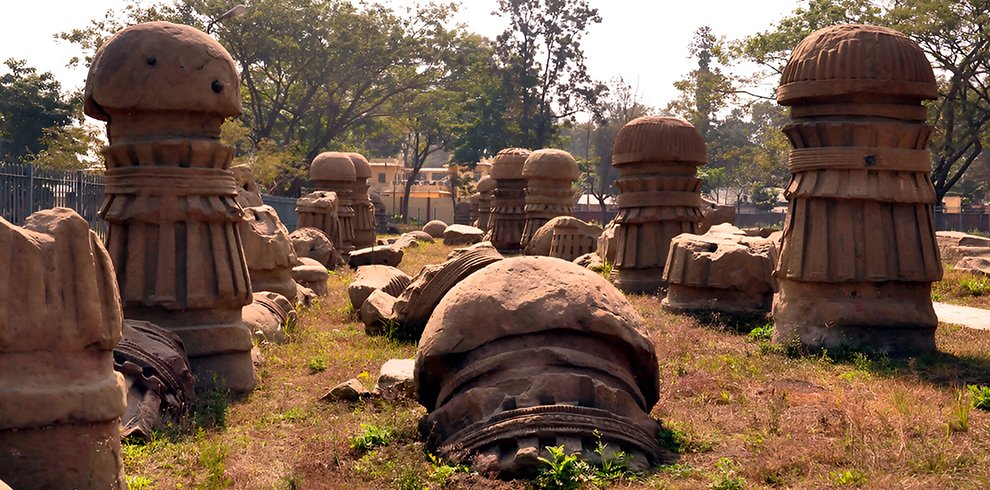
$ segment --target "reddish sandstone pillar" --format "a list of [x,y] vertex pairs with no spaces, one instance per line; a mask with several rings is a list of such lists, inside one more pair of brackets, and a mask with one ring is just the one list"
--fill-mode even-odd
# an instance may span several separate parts
[[319,191],[331,191],[337,194],[337,204],[338,230],[325,230],[335,242],[335,246],[340,253],[348,253],[354,249],[355,232],[354,227],[355,220],[354,191],[357,177],[355,165],[352,160],[347,154],[338,152],[325,152],[320,154],[313,160],[310,170],[310,179]]
[[368,160],[361,154],[352,152],[347,154],[354,164],[356,177],[353,189],[354,226],[354,247],[358,249],[370,247],[376,244],[376,229],[375,209],[370,197],[369,191],[370,187],[369,180],[373,174]]
[[522,247],[521,240],[526,219],[525,208],[525,193],[526,181],[522,174],[524,164],[530,153],[528,149],[514,148],[508,148],[500,151],[493,160],[492,164],[491,177],[496,180],[492,210],[490,235],[492,244],[501,252],[519,251]]
[[477,228],[487,231],[491,229],[492,205],[493,205],[494,193],[498,182],[491,177],[487,175],[478,180],[476,187],[478,194],[478,219]]
[[108,147],[104,152],[106,198],[99,215],[109,223],[107,243],[114,264],[126,318],[149,321],[173,331],[182,338],[200,388],[222,383],[237,393],[251,390],[255,384],[251,336],[241,319],[241,308],[251,302],[251,287],[238,228],[242,212],[235,200],[238,187],[229,168],[233,149],[219,141],[221,122],[241,112],[237,70],[228,52],[212,38],[191,27],[164,22],[154,22],[128,27],[114,35],[96,54],[88,76],[85,93],[85,114],[107,122]]
[[553,149],[541,149],[532,153],[524,163],[523,176],[526,180],[526,190],[525,205],[526,219],[522,236],[520,241],[523,247],[527,245],[535,232],[554,217],[572,215],[576,198],[572,186],[579,176],[577,163],[567,151]]
[[697,167],[707,162],[706,147],[699,131],[688,122],[674,118],[649,116],[635,119],[621,129],[614,143],[612,160],[619,173],[617,184],[619,194],[616,200],[619,212],[615,221],[618,225],[616,233],[617,249],[615,268],[618,272],[617,286],[625,292],[642,293],[656,293],[662,284],[662,274],[672,238],[682,233],[696,233],[698,224],[702,220],[700,190],[702,181],[696,177]]
[[861,25],[836,25],[812,33],[796,47],[785,69],[777,95],[779,104],[790,106],[792,122],[783,129],[793,145],[788,164],[792,177],[786,193],[789,203],[780,256],[775,273],[781,284],[772,309],[778,341],[798,340],[812,347],[851,347],[910,352],[933,350],[937,321],[930,299],[931,284],[943,275],[933,225],[934,189],[930,180],[931,161],[926,145],[930,133],[922,100],[937,98],[937,86],[931,67],[920,47],[903,35],[890,29]]

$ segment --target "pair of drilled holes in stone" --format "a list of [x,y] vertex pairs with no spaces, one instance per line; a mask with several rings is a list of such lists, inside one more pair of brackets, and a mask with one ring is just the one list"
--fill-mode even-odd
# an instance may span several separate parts
[[[214,93],[219,94],[223,91],[224,87],[224,83],[218,80],[213,80],[211,84],[211,89]],[[146,61],[147,65],[152,66],[156,66],[157,62],[156,56],[151,55],[146,57]]]

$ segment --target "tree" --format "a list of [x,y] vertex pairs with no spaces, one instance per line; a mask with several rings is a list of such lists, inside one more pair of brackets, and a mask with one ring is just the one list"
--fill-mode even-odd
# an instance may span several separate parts
[[73,101],[66,98],[61,92],[61,86],[50,72],[38,73],[36,69],[28,66],[25,60],[8,59],[5,63],[8,72],[0,76],[0,162],[27,161],[32,156],[48,151],[49,146],[59,141],[70,126],[73,120]]
[[504,83],[513,104],[513,115],[518,118],[519,130],[517,145],[532,148],[545,148],[556,136],[557,122],[572,116],[582,109],[595,111],[599,97],[605,90],[605,86],[592,80],[587,71],[581,43],[586,30],[592,24],[602,22],[597,10],[591,8],[587,0],[498,0],[498,9],[492,14],[508,17],[509,27],[496,38],[495,55],[501,69]]

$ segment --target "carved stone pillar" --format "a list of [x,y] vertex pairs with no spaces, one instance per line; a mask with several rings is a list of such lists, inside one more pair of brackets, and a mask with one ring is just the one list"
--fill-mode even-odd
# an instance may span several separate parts
[[354,165],[356,178],[353,189],[354,227],[354,247],[358,249],[370,247],[376,244],[376,221],[375,208],[369,193],[370,185],[368,180],[372,177],[372,171],[369,162],[362,154],[353,153],[347,153]]
[[535,232],[552,218],[572,215],[575,199],[574,191],[571,186],[579,176],[577,163],[567,151],[554,149],[542,149],[531,153],[524,164],[523,175],[527,182],[525,203],[526,221],[520,242],[524,248]]
[[943,276],[933,224],[934,189],[930,180],[931,162],[926,146],[930,132],[922,100],[937,98],[937,85],[931,67],[922,50],[906,36],[890,29],[861,25],[838,25],[819,30],[805,38],[795,49],[785,69],[777,95],[778,103],[791,107],[791,122],[784,129],[793,147],[787,164],[792,177],[785,194],[789,202],[780,255],[775,274],[781,282],[772,308],[778,341],[798,340],[812,347],[852,347],[911,352],[933,350],[937,321],[930,299],[931,283]]
[[347,154],[338,152],[325,152],[320,154],[313,160],[310,170],[310,179],[318,190],[335,192],[337,197],[338,230],[325,230],[331,237],[337,250],[343,254],[354,250],[354,224],[355,220],[354,191],[357,177],[354,163]]
[[492,244],[501,252],[519,251],[522,247],[521,240],[526,219],[525,210],[525,193],[526,181],[522,174],[523,167],[526,159],[530,154],[530,150],[518,148],[508,148],[500,151],[493,160],[492,165],[491,175],[496,181],[492,210],[490,236]]
[[476,187],[478,194],[478,223],[477,227],[487,232],[491,229],[492,221],[492,209],[494,198],[494,194],[497,183],[494,178],[487,175],[478,180]]
[[619,194],[616,200],[619,212],[615,220],[617,249],[614,267],[618,272],[617,286],[625,292],[642,293],[655,293],[662,285],[662,274],[672,238],[682,233],[695,233],[702,218],[700,189],[702,181],[696,177],[697,167],[707,161],[705,144],[699,131],[688,122],[674,118],[650,116],[634,119],[621,129],[614,143],[612,160],[619,173],[617,184]]
[[126,28],[113,36],[96,54],[88,76],[85,92],[85,114],[107,122],[109,147],[104,150],[106,198],[99,215],[109,223],[107,244],[115,269],[126,318],[153,322],[178,334],[182,338],[201,389],[221,383],[238,393],[251,390],[255,384],[251,335],[241,320],[241,308],[251,302],[251,288],[238,228],[242,212],[235,200],[238,187],[229,168],[233,149],[219,141],[221,122],[241,112],[237,70],[228,52],[212,38],[191,27],[164,22],[152,22]]

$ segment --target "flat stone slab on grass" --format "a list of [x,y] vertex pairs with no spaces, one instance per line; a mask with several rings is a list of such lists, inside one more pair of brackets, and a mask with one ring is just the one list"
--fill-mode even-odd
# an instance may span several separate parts
[[933,305],[937,317],[940,322],[959,325],[970,328],[985,330],[990,330],[990,310],[934,302]]

